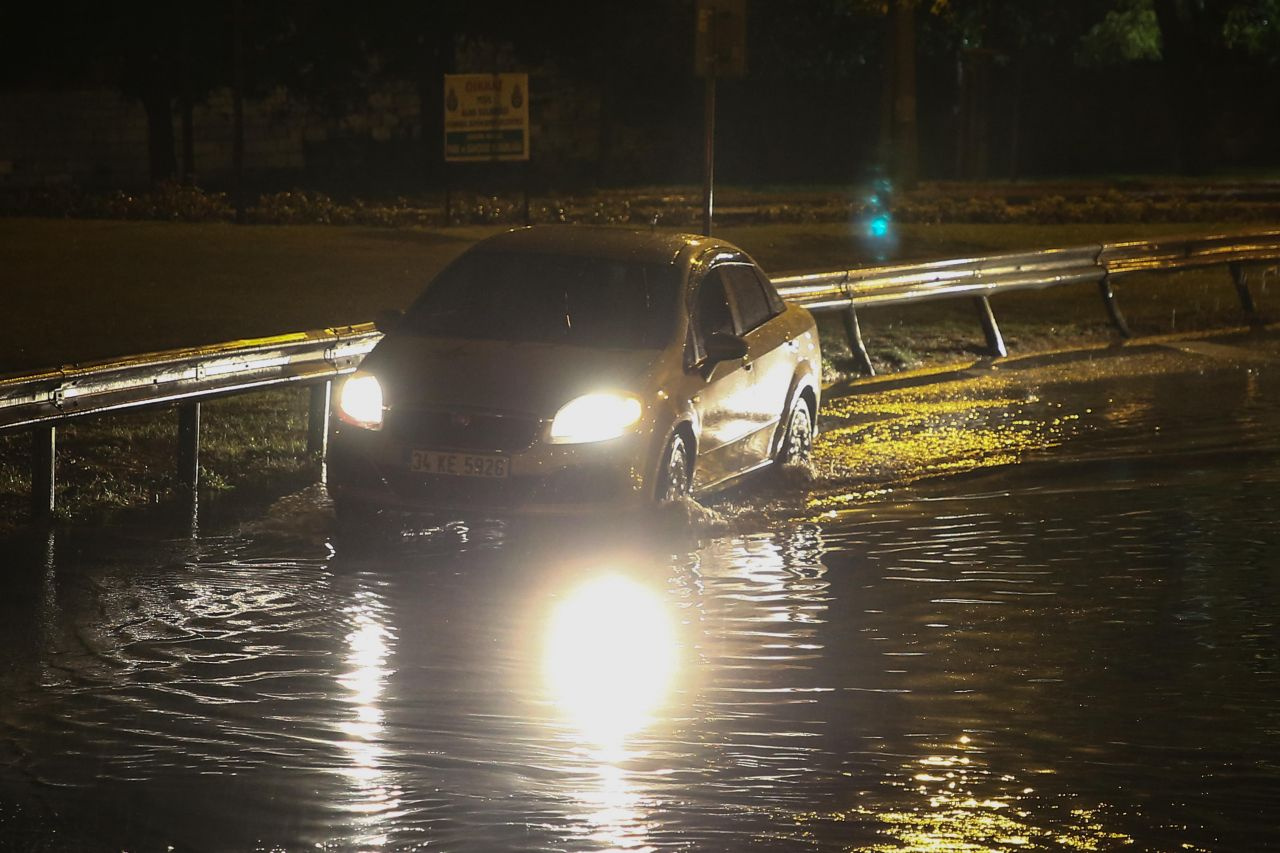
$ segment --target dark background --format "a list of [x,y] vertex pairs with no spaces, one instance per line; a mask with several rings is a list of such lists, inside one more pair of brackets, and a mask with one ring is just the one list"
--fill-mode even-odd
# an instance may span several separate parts
[[[448,181],[525,181],[542,190],[698,182],[702,172],[703,81],[694,75],[694,1],[664,0],[625,3],[389,0],[365,4],[279,0],[166,3],[54,1],[16,11],[5,26],[0,59],[0,187],[56,181],[102,188],[176,179],[220,189],[240,181],[257,189],[301,187],[353,194],[406,193],[436,189]],[[719,81],[717,173],[722,182],[748,185],[857,183],[886,172],[904,186],[919,178],[968,180],[1139,174],[1250,174],[1276,168],[1280,155],[1280,0],[1076,0],[1060,3],[1002,0],[751,0],[747,7],[747,74]],[[531,74],[533,155],[527,176],[508,167],[444,167],[441,155],[442,74],[518,70]],[[134,115],[137,168],[106,159],[105,131],[79,121],[71,92],[92,92],[126,117]],[[399,92],[389,130],[377,133],[348,120],[389,91]],[[259,155],[271,133],[292,138],[296,152],[273,161]],[[233,115],[237,99],[254,118],[237,132]]]

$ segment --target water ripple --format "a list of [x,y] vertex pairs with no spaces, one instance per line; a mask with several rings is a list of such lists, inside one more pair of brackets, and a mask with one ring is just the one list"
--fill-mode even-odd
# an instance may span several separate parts
[[[818,472],[807,522],[776,508],[797,486],[786,482],[756,498],[731,497],[678,538],[551,529],[424,527],[387,543],[331,548],[322,529],[289,537],[287,516],[270,515],[270,537],[254,526],[158,542],[152,531],[58,531],[34,549],[0,604],[0,633],[12,651],[0,674],[0,846],[56,835],[68,848],[291,849],[871,849],[1258,849],[1276,842],[1271,814],[1280,808],[1280,653],[1274,555],[1280,540],[1280,451],[1270,379],[1234,377],[1214,387],[1182,375],[1173,384],[1141,371],[1133,385],[1091,386],[1111,404],[1068,394],[1066,376],[1008,375],[932,407],[922,392],[831,406],[839,424],[820,451],[850,468]],[[855,480],[880,472],[888,493],[846,501]],[[1247,405],[1176,406],[1214,392]],[[936,470],[966,470],[965,476],[931,481]]]

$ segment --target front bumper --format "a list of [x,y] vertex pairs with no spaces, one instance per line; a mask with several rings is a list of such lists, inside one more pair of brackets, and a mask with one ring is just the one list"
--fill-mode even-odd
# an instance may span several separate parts
[[[329,488],[336,501],[349,501],[387,509],[502,514],[594,513],[647,503],[648,436],[633,434],[607,441],[580,445],[551,445],[540,441],[525,450],[500,454],[509,460],[509,476],[501,478],[418,473],[410,469],[410,459],[415,447],[379,432],[344,426],[333,436],[328,463]],[[449,447],[434,447],[430,450],[449,451]]]

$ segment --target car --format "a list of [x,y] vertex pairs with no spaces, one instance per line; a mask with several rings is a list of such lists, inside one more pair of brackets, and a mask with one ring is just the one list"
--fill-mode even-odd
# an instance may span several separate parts
[[385,509],[440,510],[504,515],[640,507],[708,493],[769,464],[808,461],[820,400],[821,348],[814,318],[804,307],[784,302],[760,267],[741,249],[709,236],[599,226],[551,225],[514,229],[479,242],[446,267],[404,312],[395,312],[378,344],[338,390],[328,472],[329,487],[340,518],[359,518]]

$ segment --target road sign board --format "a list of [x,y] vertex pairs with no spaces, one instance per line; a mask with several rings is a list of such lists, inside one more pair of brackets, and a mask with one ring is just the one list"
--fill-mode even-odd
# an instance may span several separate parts
[[444,149],[447,162],[529,160],[529,94],[527,73],[445,75]]
[[746,72],[746,59],[745,0],[697,0],[696,11],[695,74],[704,77],[742,77]]

